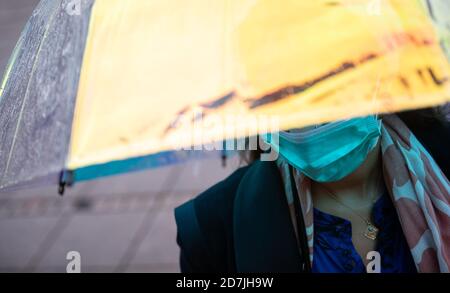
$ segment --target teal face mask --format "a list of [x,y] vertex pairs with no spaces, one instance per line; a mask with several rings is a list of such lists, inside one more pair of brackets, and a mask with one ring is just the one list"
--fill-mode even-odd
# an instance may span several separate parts
[[365,160],[370,152],[376,145],[381,134],[380,130],[381,122],[374,116],[367,116],[369,117],[358,118],[330,123],[314,129],[295,132],[283,132],[279,133],[279,145],[272,144],[268,136],[268,142],[293,166],[310,178],[318,182],[332,182],[340,180],[355,171]]

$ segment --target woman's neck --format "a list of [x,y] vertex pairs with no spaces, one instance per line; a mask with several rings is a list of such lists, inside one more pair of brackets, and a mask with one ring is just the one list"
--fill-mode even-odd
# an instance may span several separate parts
[[345,197],[348,201],[350,196],[358,201],[375,200],[375,197],[379,194],[373,194],[378,191],[382,181],[381,156],[380,144],[378,143],[374,149],[369,154],[366,160],[359,168],[349,175],[342,179],[336,182],[322,183],[326,188],[332,191],[338,197]]

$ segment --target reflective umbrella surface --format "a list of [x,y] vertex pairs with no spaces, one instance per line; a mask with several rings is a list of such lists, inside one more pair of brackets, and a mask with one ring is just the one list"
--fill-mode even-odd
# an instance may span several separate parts
[[[48,180],[57,181],[62,170],[70,170],[68,181],[79,181],[179,162],[199,155],[189,147],[263,133],[268,127],[254,127],[253,122],[262,117],[276,118],[278,128],[285,129],[376,113],[384,113],[439,105],[450,101],[449,63],[446,55],[449,27],[446,15],[435,11],[441,2],[401,0],[376,1],[356,0],[325,1],[225,0],[216,1],[76,0],[42,0],[31,17],[20,38],[7,67],[0,91],[0,188]],[[198,129],[202,138],[196,141]]]

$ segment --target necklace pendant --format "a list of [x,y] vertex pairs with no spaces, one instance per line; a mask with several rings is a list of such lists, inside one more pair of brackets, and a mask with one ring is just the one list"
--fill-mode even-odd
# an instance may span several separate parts
[[366,232],[365,230],[364,236],[369,239],[374,240],[376,239],[378,235],[379,229],[376,227],[371,223],[367,223]]

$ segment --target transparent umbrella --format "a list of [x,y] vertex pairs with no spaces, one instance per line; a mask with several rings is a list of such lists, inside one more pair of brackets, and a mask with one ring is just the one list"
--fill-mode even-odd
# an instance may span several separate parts
[[272,131],[271,127],[254,127],[261,117],[272,117],[278,130],[376,113],[383,113],[438,105],[450,101],[449,64],[444,50],[448,36],[448,25],[433,13],[433,1],[394,0],[382,1],[303,1],[245,0],[195,1],[42,0],[31,17],[16,46],[1,84],[0,97],[0,189],[47,181],[69,183],[169,164],[197,157],[202,145],[225,141]]

